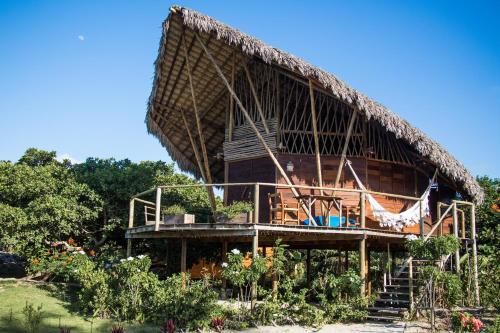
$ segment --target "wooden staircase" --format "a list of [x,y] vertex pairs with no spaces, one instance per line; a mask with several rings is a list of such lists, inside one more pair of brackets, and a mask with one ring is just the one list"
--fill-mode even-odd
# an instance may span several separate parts
[[[411,299],[417,299],[418,289],[417,283],[418,275],[418,268],[425,265],[443,265],[443,261],[415,260],[411,260],[411,264],[397,267],[393,276],[389,276],[384,286],[383,291],[380,291],[374,305],[368,308],[369,314],[367,318],[370,320],[390,322],[403,319],[404,315],[410,311]],[[410,280],[410,267],[412,271],[412,277]]]

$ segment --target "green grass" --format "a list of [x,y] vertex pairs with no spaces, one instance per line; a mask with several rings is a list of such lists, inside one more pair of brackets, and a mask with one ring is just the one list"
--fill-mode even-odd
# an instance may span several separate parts
[[[71,328],[71,333],[90,333],[92,328],[92,333],[110,333],[112,325],[115,323],[110,320],[94,319],[93,325],[90,318],[86,318],[75,312],[71,301],[64,290],[53,285],[36,285],[27,283],[9,282],[0,282],[0,333],[29,333],[24,324],[24,316],[22,311],[27,302],[31,303],[36,307],[42,303],[43,320],[38,333],[58,333],[59,321],[61,326]],[[125,325],[125,333],[158,333],[160,328],[142,325]]]

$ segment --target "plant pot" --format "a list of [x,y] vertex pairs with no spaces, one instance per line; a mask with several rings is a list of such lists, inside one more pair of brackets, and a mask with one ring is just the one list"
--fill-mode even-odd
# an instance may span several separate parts
[[236,216],[236,217],[229,219],[227,216],[221,215],[216,218],[217,223],[228,223],[239,224],[252,223],[253,219],[253,212],[250,212],[246,213],[241,213]]
[[[186,224],[195,223],[195,215],[191,214],[177,214],[175,215],[165,215],[163,216],[163,220],[160,221],[160,223],[165,224]],[[149,221],[145,224],[148,225],[153,225],[156,223],[153,221]]]

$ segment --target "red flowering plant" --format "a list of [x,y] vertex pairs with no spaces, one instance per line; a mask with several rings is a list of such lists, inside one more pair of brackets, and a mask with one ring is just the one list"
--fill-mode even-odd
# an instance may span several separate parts
[[471,314],[467,312],[454,312],[452,320],[453,331],[461,333],[470,332],[475,333],[479,332],[484,325],[480,319],[475,317]]

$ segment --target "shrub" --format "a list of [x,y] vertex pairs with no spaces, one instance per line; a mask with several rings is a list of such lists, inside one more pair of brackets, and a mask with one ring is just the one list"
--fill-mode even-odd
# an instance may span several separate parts
[[408,239],[405,244],[405,246],[410,255],[415,259],[434,260],[439,260],[443,256],[448,255],[458,250],[460,246],[460,242],[456,236],[450,235],[440,236],[429,238],[426,242],[422,239]]
[[125,331],[123,327],[124,326],[118,325],[114,325],[111,330],[111,333],[125,333]]
[[224,317],[217,316],[217,317],[212,318],[211,322],[211,326],[216,332],[220,333],[223,331],[226,318]]
[[251,202],[241,201],[235,201],[231,204],[226,206],[221,206],[217,208],[217,211],[218,215],[229,220],[230,220],[242,213],[247,213],[253,211],[253,205]]
[[438,267],[432,266],[426,266],[419,268],[419,271],[417,283],[422,287],[426,286],[428,282],[432,279],[436,302],[440,307],[451,308],[456,305],[458,305],[463,296],[460,278],[455,273],[441,271]]
[[42,306],[40,303],[40,305],[36,307],[32,304],[27,302],[22,312],[24,316],[24,324],[26,329],[31,333],[35,333],[39,332],[39,328],[41,323],[43,314],[42,310]]
[[170,320],[165,321],[163,325],[162,325],[160,329],[160,333],[173,333],[176,331],[176,327],[173,321],[174,320],[168,319]]
[[186,213],[186,209],[180,205],[172,205],[162,209],[162,214],[165,215],[177,215],[184,214]]
[[230,281],[233,285],[239,289],[238,299],[242,302],[246,302],[250,301],[250,288],[252,284],[257,282],[268,270],[266,257],[258,256],[252,258],[251,264],[247,267],[244,266],[244,255],[237,249],[233,249],[228,255],[228,263],[223,263],[222,277]]

